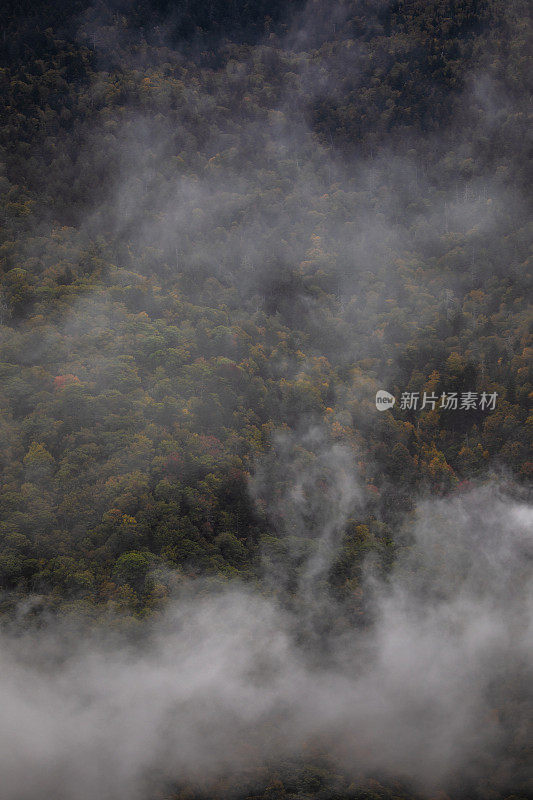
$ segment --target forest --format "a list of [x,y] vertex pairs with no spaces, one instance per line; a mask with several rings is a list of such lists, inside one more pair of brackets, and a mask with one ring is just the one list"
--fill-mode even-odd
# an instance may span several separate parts
[[[532,796],[532,705],[527,689],[533,676],[532,477],[531,151],[531,9],[525,0],[59,0],[4,0],[0,14],[0,668],[0,773],[0,800],[226,800],[525,800]],[[393,407],[378,408],[380,390],[394,396]]]

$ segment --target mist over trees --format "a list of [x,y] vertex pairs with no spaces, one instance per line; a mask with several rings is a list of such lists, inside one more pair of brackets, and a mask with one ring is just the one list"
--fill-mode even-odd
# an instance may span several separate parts
[[[33,800],[44,791],[59,798],[339,798],[437,797],[523,800],[531,790],[527,686],[531,676],[531,414],[531,28],[528,4],[519,0],[296,0],[289,2],[121,0],[112,3],[27,1],[2,4],[0,47],[0,573],[5,722],[0,724],[1,800]],[[376,408],[376,391],[389,391],[397,402],[383,413]],[[103,732],[108,706],[117,709],[116,720]]]

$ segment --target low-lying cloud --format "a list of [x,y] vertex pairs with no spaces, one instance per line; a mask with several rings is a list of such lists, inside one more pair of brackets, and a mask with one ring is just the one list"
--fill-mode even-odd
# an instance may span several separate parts
[[447,499],[421,501],[407,533],[396,567],[386,580],[367,574],[370,613],[365,624],[323,638],[321,654],[301,640],[314,604],[324,613],[320,597],[306,599],[304,620],[301,603],[281,603],[237,583],[219,592],[190,586],[134,645],[73,629],[71,623],[48,622],[32,633],[2,633],[0,684],[0,799],[31,800],[38,796],[70,800],[148,798],[160,782],[190,783],[205,788],[216,779],[254,783],[254,770],[300,754],[311,742],[356,780],[368,775],[386,773],[404,777],[427,791],[482,782],[491,771],[493,781],[528,781],[519,753],[527,741],[528,718],[527,687],[532,675],[533,623],[531,508],[494,484]]

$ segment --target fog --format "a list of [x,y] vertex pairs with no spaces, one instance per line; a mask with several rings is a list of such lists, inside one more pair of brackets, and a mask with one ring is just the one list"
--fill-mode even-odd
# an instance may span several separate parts
[[[450,499],[421,501],[404,535],[404,543],[392,573],[383,579],[369,563],[364,579],[371,599],[366,621],[323,634],[319,653],[309,641],[309,614],[342,615],[343,609],[319,593],[310,599],[307,580],[317,572],[316,551],[303,566],[304,583],[294,596],[277,597],[236,584],[216,591],[199,584],[185,586],[159,620],[151,622],[135,644],[92,631],[89,626],[48,620],[27,633],[3,631],[1,644],[0,797],[7,800],[52,796],[59,798],[146,798],[160,782],[191,783],[208,791],[212,781],[224,779],[228,786],[254,785],[260,765],[275,767],[312,744],[358,782],[371,775],[393,774],[414,782],[422,792],[468,786],[492,776],[496,784],[528,779],[519,757],[530,728],[533,631],[531,508],[495,483]],[[337,518],[341,504],[330,498],[323,513]],[[315,543],[330,536],[330,525],[314,531]],[[301,479],[311,488],[313,471]]]
[[[0,632],[0,800],[149,800],[160,787],[189,784],[208,795],[218,781],[231,790],[258,784],[263,766],[275,770],[312,748],[359,785],[372,776],[395,776],[424,793],[482,791],[529,784],[524,755],[533,716],[529,691],[533,677],[533,511],[521,491],[506,478],[493,478],[446,498],[421,495],[390,546],[389,566],[369,556],[354,589],[364,595],[363,610],[335,597],[328,583],[350,518],[365,519],[368,498],[353,447],[332,440],[320,422],[304,418],[273,433],[271,451],[255,459],[248,494],[270,526],[272,536],[263,542],[259,581],[248,584],[180,579],[165,611],[139,624],[133,637],[113,632],[113,617],[100,627],[83,618],[35,613],[31,599]],[[349,7],[308,3],[281,40],[285,63],[276,80],[279,42],[261,41],[243,56],[227,54],[226,80],[215,88],[191,67],[176,90],[188,112],[178,124],[168,99],[160,98],[156,113],[128,105],[84,131],[79,164],[113,167],[103,196],[94,198],[74,234],[69,257],[75,262],[96,241],[126,285],[145,285],[155,273],[164,288],[178,278],[185,298],[215,309],[220,288],[233,288],[227,313],[238,322],[241,312],[271,315],[310,337],[306,349],[342,366],[375,354],[382,304],[397,299],[409,330],[422,329],[446,296],[454,309],[471,289],[508,270],[520,280],[522,251],[505,237],[511,217],[523,215],[524,191],[496,155],[472,168],[478,138],[493,144],[508,132],[500,130],[501,89],[483,68],[474,67],[456,104],[457,116],[446,130],[418,137],[408,130],[390,136],[375,149],[345,153],[311,124],[308,111],[312,99],[340,100],[358,78],[358,47],[348,52],[339,43],[321,58],[316,50],[347,18]],[[13,340],[24,364],[49,364],[112,392],[114,359],[135,353],[135,339],[114,342],[120,313],[107,299],[105,282],[84,292],[52,325],[43,319],[37,335]],[[369,426],[366,402],[380,380],[386,386],[397,365],[393,360],[352,387],[351,425]],[[111,31],[91,18],[80,23],[80,40],[90,39],[99,59],[112,69],[114,44]],[[248,107],[247,88],[263,69],[274,87],[268,110]],[[153,76],[157,72],[138,40],[132,42],[129,67]],[[54,264],[59,253],[43,252],[38,232],[28,240],[24,257]],[[269,369],[289,379],[308,366],[276,356]],[[179,73],[186,56],[170,49],[163,29],[161,53]],[[415,275],[408,301],[399,300],[406,263]],[[335,413],[344,411],[347,391],[342,382],[333,388]],[[446,279],[432,273],[437,255],[448,254]],[[485,236],[505,239],[501,253],[488,252]],[[429,161],[433,153],[448,154],[441,172]],[[347,84],[337,79],[339,60],[351,75]],[[96,106],[110,86],[91,87]],[[148,469],[149,452],[140,453],[134,467]],[[11,438],[19,437],[18,421],[6,421]],[[368,3],[369,16],[385,3]],[[462,135],[461,126],[467,119],[471,138]]]

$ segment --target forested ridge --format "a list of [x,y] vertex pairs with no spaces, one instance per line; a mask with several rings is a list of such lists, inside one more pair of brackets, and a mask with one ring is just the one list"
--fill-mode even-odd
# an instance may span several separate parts
[[[288,480],[319,463],[320,482],[303,488],[322,524],[315,492],[335,503],[336,469],[320,455],[326,446],[350,452],[358,474],[358,506],[345,514],[340,546],[322,583],[352,624],[365,624],[367,600],[362,566],[370,558],[385,575],[403,547],[402,533],[420,497],[455,498],[497,475],[514,496],[522,496],[531,478],[531,160],[531,34],[528,4],[519,0],[430,0],[323,2],[99,2],[27,2],[2,4],[0,46],[0,578],[4,616],[13,621],[26,597],[31,599],[31,613],[79,614],[129,630],[163,612],[176,587],[198,577],[222,586],[234,579],[276,594],[265,578],[265,565],[285,564],[288,596],[314,549],[283,506]],[[358,786],[310,746],[305,758],[265,770],[256,794],[243,782],[242,798],[408,798],[418,791],[390,776]],[[517,773],[480,787],[466,781],[453,797],[527,798],[527,776]],[[494,407],[441,408],[442,393],[495,395]],[[380,388],[396,397],[394,408],[380,413],[374,402]],[[239,791],[237,784],[221,781],[206,797]],[[403,393],[418,394],[418,408],[402,408]],[[194,799],[200,790],[181,788],[173,797]]]

